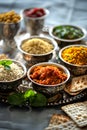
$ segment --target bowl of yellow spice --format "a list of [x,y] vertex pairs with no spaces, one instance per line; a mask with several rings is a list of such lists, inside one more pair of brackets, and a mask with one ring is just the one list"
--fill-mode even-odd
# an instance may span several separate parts
[[82,75],[87,73],[87,46],[85,45],[79,44],[81,45],[75,44],[77,45],[71,45],[64,47],[59,51],[59,55],[58,56],[61,62],[62,63],[70,70],[71,74],[78,75]]
[[21,18],[21,16],[13,10],[12,11],[6,12],[4,12],[0,13],[0,35],[3,41],[3,48],[4,52],[8,52],[15,48],[16,45],[15,42],[14,38],[17,34],[20,28]]
[[58,45],[57,45],[56,41],[51,38],[43,36],[31,36],[31,37],[22,41],[18,46],[19,49],[23,55],[24,60],[28,62],[29,63],[34,64],[42,62],[49,62],[47,61],[51,60],[52,57],[54,52],[55,52],[56,49],[58,49]]

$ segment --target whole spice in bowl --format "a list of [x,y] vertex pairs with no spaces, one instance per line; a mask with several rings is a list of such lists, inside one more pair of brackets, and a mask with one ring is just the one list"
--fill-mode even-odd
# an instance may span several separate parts
[[12,11],[1,13],[0,14],[0,23],[18,23],[21,19],[20,15],[18,14],[13,10]]
[[3,42],[2,46],[3,50],[3,53],[7,53],[15,50],[16,49],[16,45],[14,37],[16,36],[19,31],[21,22],[22,19],[20,15],[18,14],[13,10],[12,11],[0,13],[0,35],[3,41],[1,42]]
[[45,15],[46,13],[44,9],[42,8],[33,8],[29,9],[26,9],[24,12],[26,16],[34,18],[41,17]]

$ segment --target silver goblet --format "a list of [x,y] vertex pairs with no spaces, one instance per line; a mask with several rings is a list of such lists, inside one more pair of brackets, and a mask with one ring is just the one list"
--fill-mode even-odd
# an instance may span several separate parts
[[14,38],[18,32],[20,28],[20,24],[21,20],[20,20],[16,23],[0,23],[0,35],[3,41],[3,52],[7,52],[12,51],[16,48],[16,44]]
[[49,10],[44,8],[45,14],[44,16],[38,17],[34,17],[26,16],[25,11],[29,10],[30,9],[25,9],[21,12],[22,14],[23,19],[24,21],[25,27],[28,33],[29,31],[30,35],[30,36],[35,35],[40,35],[45,24],[45,20],[49,13]]

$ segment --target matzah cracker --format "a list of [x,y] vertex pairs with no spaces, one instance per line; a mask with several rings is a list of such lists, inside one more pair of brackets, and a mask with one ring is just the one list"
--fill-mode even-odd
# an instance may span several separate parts
[[70,121],[68,121],[68,122],[57,125],[52,126],[48,126],[48,127],[44,129],[46,130],[83,130],[81,128],[77,127],[77,126],[74,122]]
[[49,125],[49,126],[44,129],[47,130],[82,130],[78,127],[77,126],[68,116],[57,114],[53,114],[50,120]]
[[72,79],[69,91],[72,92],[77,92],[83,90],[87,88],[87,75],[82,75],[84,76],[75,77]]
[[68,93],[70,95],[74,96],[82,92],[82,90],[75,92],[70,92],[70,84],[68,84],[64,89],[64,91]]
[[84,102],[76,103],[75,103],[67,105],[62,107],[62,110],[69,115],[74,122],[80,127],[82,127],[87,126],[87,101]]
[[69,117],[59,114],[53,114],[50,120],[49,125],[49,126],[54,125],[58,125],[65,122],[69,121]]

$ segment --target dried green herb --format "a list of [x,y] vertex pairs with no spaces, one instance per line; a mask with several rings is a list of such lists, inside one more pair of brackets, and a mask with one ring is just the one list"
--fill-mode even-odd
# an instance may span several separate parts
[[81,29],[71,26],[68,25],[64,26],[60,25],[62,26],[58,26],[53,29],[53,34],[58,37],[62,39],[66,39],[71,40],[75,39],[80,38],[83,36],[83,31],[82,33]]

